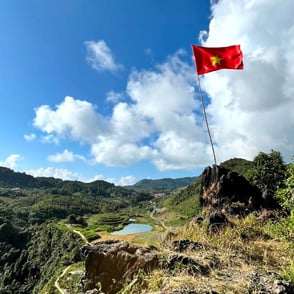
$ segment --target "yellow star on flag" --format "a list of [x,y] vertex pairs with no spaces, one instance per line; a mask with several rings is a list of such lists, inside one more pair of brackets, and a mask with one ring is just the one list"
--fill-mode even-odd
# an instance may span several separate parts
[[221,65],[220,64],[220,63],[223,58],[221,58],[216,55],[217,56],[214,56],[210,57],[210,59],[212,63],[213,67],[214,66],[217,64]]

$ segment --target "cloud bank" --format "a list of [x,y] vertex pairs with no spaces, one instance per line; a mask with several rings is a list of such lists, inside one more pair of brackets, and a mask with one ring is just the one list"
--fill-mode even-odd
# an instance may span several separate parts
[[294,22],[292,12],[294,8],[294,2],[290,0],[283,1],[267,0],[253,0],[249,1],[221,0],[212,5],[212,17],[208,32],[201,32],[200,39],[203,46],[224,46],[232,44],[241,44],[244,55],[245,71],[220,71],[206,75],[202,79],[203,88],[211,100],[208,110],[215,140],[217,144],[216,150],[221,160],[236,156],[250,159],[260,151],[268,151],[274,149],[282,152],[285,157],[289,159],[294,153],[294,140],[293,136],[294,122],[294,69],[292,65],[294,54]]
[[[294,127],[294,69],[292,62],[294,55],[294,21],[292,15],[294,4],[293,0],[285,0],[279,4],[274,0],[253,0],[245,2],[241,0],[223,0],[212,3],[212,13],[208,32],[200,32],[199,39],[203,46],[223,46],[240,44],[244,54],[245,69],[241,71],[225,70],[210,73],[201,77],[202,88],[208,96],[207,111],[218,162],[235,157],[251,159],[260,151],[269,152],[272,148],[281,152],[287,160],[293,155],[294,145],[293,131]],[[110,166],[125,166],[149,159],[160,170],[196,169],[212,163],[213,159],[203,120],[199,96],[195,81],[195,72],[193,62],[185,62],[184,50],[180,50],[150,70],[134,69],[129,76],[124,92],[117,93],[110,90],[104,98],[113,103],[112,113],[107,117],[100,114],[92,103],[67,96],[55,109],[43,104],[35,110],[34,126],[42,131],[45,135],[58,141],[68,139],[89,144],[93,162]],[[104,41],[93,42],[85,42],[88,49],[88,62],[97,70],[117,70],[118,66],[114,61],[110,50]],[[73,154],[68,151],[50,158],[56,161],[66,157],[73,158]]]
[[[179,52],[167,58],[166,62],[159,64],[154,70],[133,70],[129,77],[126,89],[127,102],[122,102],[112,99],[114,103],[111,116],[104,117],[96,111],[95,105],[68,96],[54,109],[47,105],[43,105],[35,109],[36,116],[34,120],[34,126],[38,128],[48,136],[55,136],[57,140],[68,139],[89,144],[94,162],[112,166],[126,166],[142,160],[151,160],[159,170],[182,169],[194,168],[196,164],[203,164],[209,160],[209,151],[204,140],[205,134],[202,125],[202,118],[197,116],[193,111],[201,105],[194,99],[195,94],[193,85],[195,78],[194,69],[188,64],[182,61],[183,52]],[[63,152],[49,157],[49,161],[73,161],[75,157],[72,152],[67,150]],[[111,97],[116,97],[115,93],[111,91]]]

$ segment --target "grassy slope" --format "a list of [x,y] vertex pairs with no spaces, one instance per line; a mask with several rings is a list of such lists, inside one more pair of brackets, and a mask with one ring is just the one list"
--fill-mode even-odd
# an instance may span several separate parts
[[164,198],[160,200],[159,205],[167,208],[182,215],[183,218],[190,218],[200,213],[201,210],[199,204],[200,177],[198,177],[192,184],[185,188],[180,189],[175,191],[171,194]]
[[[182,267],[179,265],[172,270],[168,270],[163,267],[157,269],[149,274],[142,274],[138,275],[136,284],[125,293],[173,293],[173,291],[195,291],[195,293],[208,293],[213,290],[219,293],[261,293],[261,284],[253,283],[253,276],[257,273],[266,277],[270,283],[277,279],[274,273],[290,281],[294,282],[294,249],[293,238],[294,220],[280,220],[280,224],[269,221],[265,223],[254,216],[250,215],[244,219],[231,219],[233,226],[227,227],[224,231],[214,235],[207,233],[205,227],[196,225],[189,223],[175,230],[177,233],[173,240],[183,240],[187,239],[203,244],[201,249],[194,251],[187,251],[183,253],[176,252],[190,258],[200,265],[208,268],[208,274],[197,273],[193,275],[189,274],[188,267]],[[162,265],[168,258],[166,256],[177,253],[169,250],[166,245],[160,245]]]

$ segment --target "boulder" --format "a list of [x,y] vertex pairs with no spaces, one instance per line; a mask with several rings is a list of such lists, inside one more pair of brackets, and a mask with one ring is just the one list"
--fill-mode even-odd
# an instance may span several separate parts
[[270,272],[265,274],[257,272],[252,272],[250,276],[251,280],[250,285],[250,293],[254,293],[275,294],[294,294],[294,284],[286,281],[278,275],[274,273],[270,273]]
[[195,251],[203,249],[206,247],[204,244],[197,242],[189,240],[174,240],[170,245],[170,249],[173,251],[181,252],[190,251]]
[[250,184],[244,177],[233,171],[222,166],[214,165],[211,167],[206,167],[201,176],[200,205],[205,208],[208,214],[214,211],[224,211],[229,214],[233,214],[244,215],[253,211],[261,208],[263,201],[261,192],[257,187]]
[[207,218],[207,228],[209,232],[215,232],[213,233],[220,231],[223,227],[229,223],[228,219],[227,218],[224,213],[218,210],[217,210],[210,212],[210,213]]
[[172,254],[170,255],[169,255],[166,261],[163,265],[163,267],[175,275],[180,275],[182,271],[183,272],[188,273],[188,274],[193,276],[200,275],[208,275],[210,271],[210,269],[207,265],[203,265],[198,262],[192,258],[188,256],[179,254]]
[[81,248],[81,252],[85,259],[85,276],[82,281],[85,292],[96,288],[99,283],[102,293],[109,293],[107,294],[117,293],[122,289],[124,285],[131,281],[136,273],[140,270],[147,272],[158,264],[157,252],[154,248],[150,249],[137,246],[124,241],[112,240],[109,240],[97,243],[94,245],[86,245]]

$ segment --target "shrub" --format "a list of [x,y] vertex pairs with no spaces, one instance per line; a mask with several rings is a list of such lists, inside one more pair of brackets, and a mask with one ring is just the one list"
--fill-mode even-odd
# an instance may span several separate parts
[[265,203],[266,206],[273,207],[277,206],[277,201],[274,197],[276,192],[278,188],[283,188],[286,172],[286,168],[281,155],[280,152],[274,151],[273,150],[268,154],[261,152],[256,156],[254,160],[255,166],[252,177],[253,177],[252,181],[262,192]]
[[293,162],[288,165],[287,168],[287,177],[284,183],[286,187],[278,189],[277,194],[276,192],[276,197],[279,201],[282,206],[293,211],[294,211],[294,159],[293,157]]

